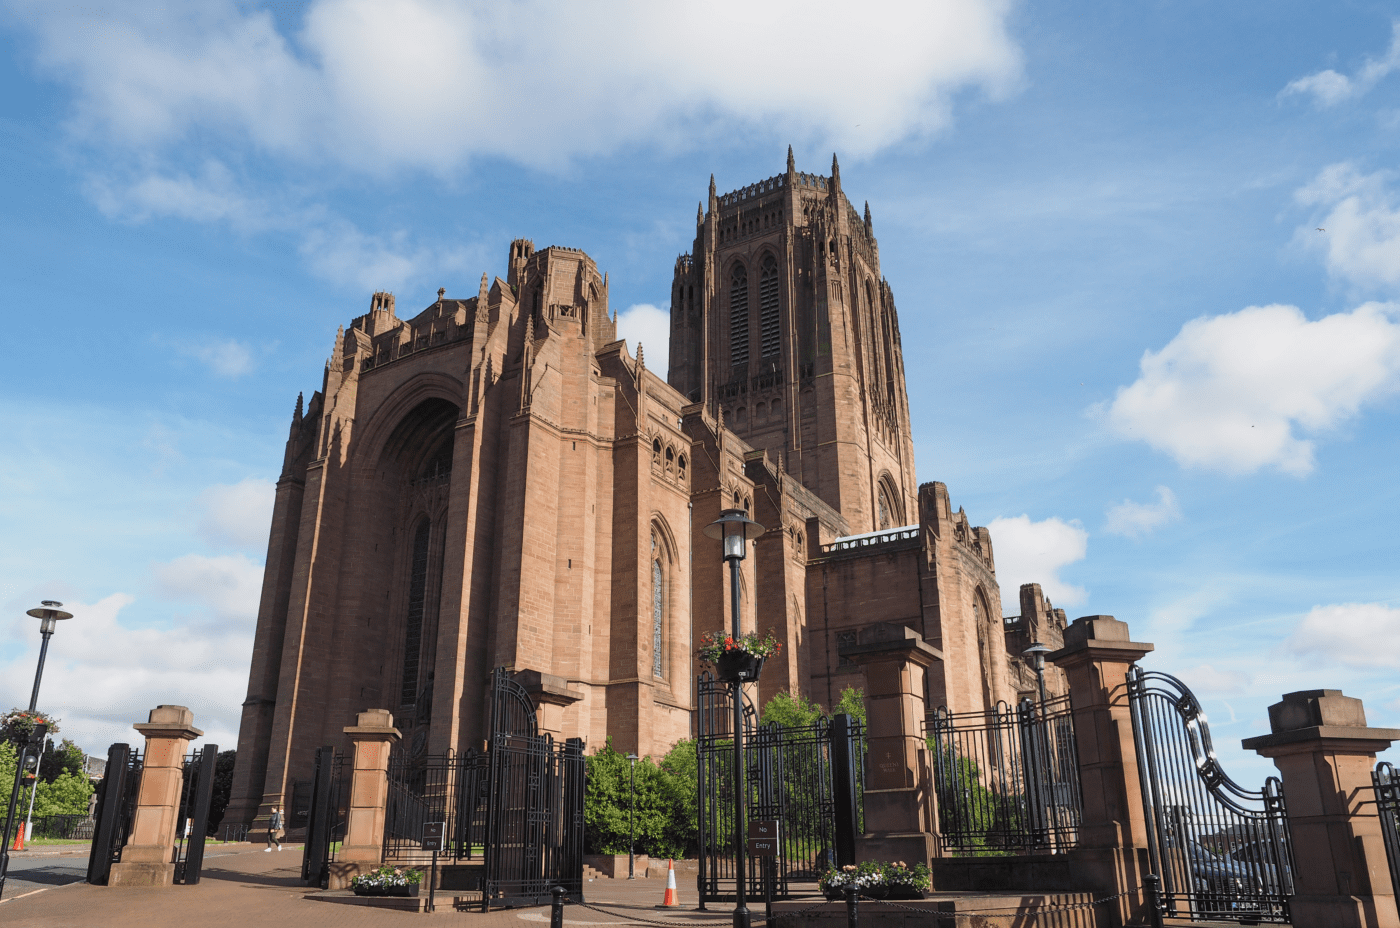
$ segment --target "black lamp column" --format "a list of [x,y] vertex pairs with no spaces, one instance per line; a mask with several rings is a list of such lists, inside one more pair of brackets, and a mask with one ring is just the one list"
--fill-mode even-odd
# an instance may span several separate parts
[[[10,857],[9,851],[20,787],[30,749],[40,750],[47,732],[47,725],[38,725],[29,742],[22,745],[17,760],[17,767],[8,811],[0,845],[0,896],[3,896]],[[27,611],[27,614],[41,621],[42,644],[28,710],[31,715],[37,711],[37,703],[49,639],[55,631],[57,621],[72,618],[72,614],[61,610],[62,602],[45,600],[41,606]]]
[[[733,682],[734,787],[735,807],[736,906],[733,918],[734,928],[750,928],[751,923],[745,895],[746,853],[745,803],[746,797],[743,752],[742,680]],[[740,565],[747,553],[747,541],[762,534],[765,527],[747,518],[745,509],[729,509],[721,512],[719,519],[705,528],[705,535],[723,540],[723,558],[729,564],[731,595],[731,634],[737,640],[741,635]]]
[[631,796],[629,810],[629,880],[635,880],[634,868],[635,860],[634,846],[635,842],[635,763],[639,759],[637,754],[630,754],[626,756],[630,766],[630,788]]

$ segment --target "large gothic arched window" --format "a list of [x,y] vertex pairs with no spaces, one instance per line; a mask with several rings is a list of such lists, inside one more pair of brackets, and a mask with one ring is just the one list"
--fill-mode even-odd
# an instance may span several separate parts
[[414,534],[409,580],[409,596],[407,616],[405,626],[405,640],[400,705],[413,705],[418,697],[421,646],[427,587],[431,521],[425,517],[418,522]]
[[652,562],[653,654],[653,676],[659,679],[664,678],[663,641],[665,622],[665,577],[663,565],[664,556],[655,528],[651,532]]
[[779,355],[781,342],[780,330],[779,295],[780,286],[777,262],[770,253],[764,259],[761,265],[759,294],[760,300],[760,316],[761,356],[765,358]]
[[736,265],[732,273],[730,293],[730,353],[731,363],[735,365],[747,363],[749,359],[749,325],[748,282],[746,270],[742,265]]

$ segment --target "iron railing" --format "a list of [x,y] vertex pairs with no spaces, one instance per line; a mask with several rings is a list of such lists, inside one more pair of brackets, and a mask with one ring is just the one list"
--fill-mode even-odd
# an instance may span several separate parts
[[1189,688],[1174,676],[1133,666],[1128,673],[1128,692],[1146,820],[1151,871],[1161,876],[1163,904],[1169,917],[1257,922],[1287,922],[1293,886],[1293,856],[1282,787],[1279,779],[1269,776],[1260,792],[1243,788],[1225,773],[1216,758],[1205,713]]
[[347,757],[332,746],[324,746],[316,751],[313,771],[311,801],[308,808],[306,838],[303,849],[302,880],[308,885],[328,887],[330,867],[344,839],[348,814],[350,778],[350,765]]
[[[815,882],[827,868],[855,861],[854,838],[863,828],[860,799],[864,780],[864,734],[862,726],[848,716],[820,720],[806,727],[755,726],[756,716],[746,697],[744,706],[745,756],[745,815],[747,820],[779,822],[778,856],[768,866],[747,857],[746,892],[753,899],[770,893],[773,898],[786,898],[795,891],[795,884]],[[735,898],[734,793],[731,689],[706,672],[698,679],[697,750],[699,833],[698,895],[701,904]]]
[[1002,702],[987,712],[952,713],[939,706],[925,721],[939,815],[939,840],[946,853],[959,856],[1062,853],[1077,845],[1083,815],[1073,723],[1067,696],[1038,705],[1026,699],[1015,709]]
[[1387,856],[1393,891],[1400,896],[1400,776],[1389,762],[1381,762],[1373,769],[1372,778],[1376,799],[1377,809]]
[[51,814],[53,815],[34,816],[33,821],[32,838],[42,838],[64,840],[84,840],[93,838],[95,816],[86,814]]
[[99,787],[99,798],[95,813],[96,826],[90,851],[87,882],[98,885],[107,885],[112,864],[119,862],[130,831],[138,797],[142,767],[142,755],[125,743],[110,745],[104,778]]
[[201,750],[190,753],[184,759],[181,796],[177,810],[177,837],[174,882],[191,886],[200,882],[205,846],[208,835],[208,825],[218,750],[217,745],[207,744]]

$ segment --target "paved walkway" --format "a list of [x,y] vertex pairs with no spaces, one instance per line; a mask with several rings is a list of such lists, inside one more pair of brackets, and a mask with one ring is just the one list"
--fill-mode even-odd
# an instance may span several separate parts
[[[7,896],[0,903],[0,924],[7,928],[69,928],[90,925],[106,928],[183,928],[194,924],[205,928],[283,926],[299,928],[359,928],[363,926],[410,926],[425,915],[318,901],[305,898],[318,890],[300,885],[301,847],[289,846],[281,853],[263,853],[261,848],[237,845],[208,852],[200,884],[159,889],[112,888],[76,883]],[[733,911],[724,907],[704,913],[696,912],[693,876],[688,887],[681,881],[682,909],[658,910],[666,884],[660,879],[602,880],[584,884],[587,902],[609,908],[607,913],[570,905],[566,910],[566,925],[621,926],[656,920],[678,928],[729,928]],[[462,912],[452,910],[452,893],[438,895],[438,911],[426,916],[434,923],[470,925],[474,928],[545,928],[549,921],[549,908]],[[752,907],[756,923],[762,921],[762,903]]]

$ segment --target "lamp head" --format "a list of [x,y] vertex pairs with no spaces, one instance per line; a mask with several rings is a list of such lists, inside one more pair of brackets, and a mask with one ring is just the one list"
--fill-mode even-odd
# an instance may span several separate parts
[[1033,643],[1026,649],[1022,652],[1024,656],[1031,659],[1035,670],[1039,672],[1044,670],[1045,662],[1045,655],[1051,653],[1051,649],[1038,641]]
[[707,537],[721,540],[723,544],[723,557],[727,560],[742,560],[746,555],[746,542],[763,534],[765,530],[762,525],[748,518],[746,510],[740,509],[726,509],[721,512],[719,518],[705,527],[703,531]]
[[55,630],[57,621],[71,619],[73,615],[61,609],[62,603],[45,599],[40,606],[26,611],[27,615],[40,619],[41,623],[41,634],[50,636]]
[[634,754],[628,754],[626,758],[628,761],[634,764],[639,759],[638,755]]

